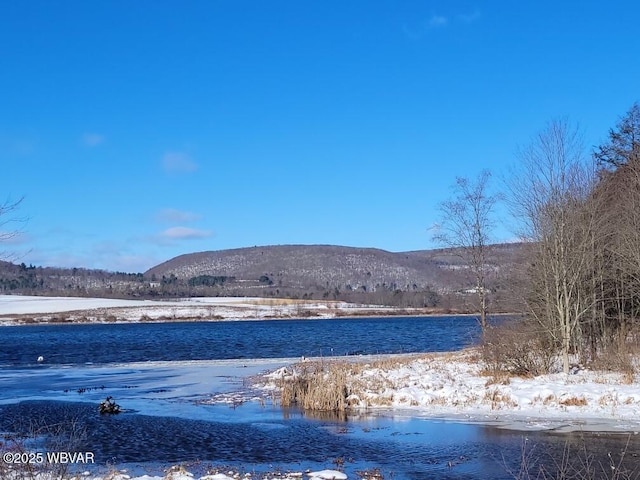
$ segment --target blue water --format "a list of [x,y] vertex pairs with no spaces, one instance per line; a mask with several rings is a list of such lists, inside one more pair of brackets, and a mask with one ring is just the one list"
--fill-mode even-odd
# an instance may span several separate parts
[[[194,401],[193,393],[203,394],[204,377],[179,376],[193,368],[189,360],[247,359],[441,351],[455,350],[474,343],[479,333],[476,319],[467,317],[434,318],[367,318],[344,320],[297,320],[139,324],[28,326],[0,328],[0,432],[41,433],[42,448],[53,450],[92,451],[100,465],[128,465],[132,472],[158,474],[167,463],[187,463],[191,472],[205,474],[207,465],[230,465],[241,471],[297,470],[335,468],[340,464],[353,480],[356,471],[379,466],[386,479],[405,480],[437,478],[458,479],[510,479],[516,476],[508,471],[519,471],[524,443],[530,456],[532,479],[537,474],[538,462],[553,466],[549,453],[560,459],[567,443],[577,452],[586,441],[595,459],[607,466],[609,451],[617,460],[628,439],[623,436],[597,435],[558,435],[536,432],[521,433],[480,425],[437,421],[392,414],[335,416],[283,409],[271,403],[247,403],[235,408],[223,405],[202,405]],[[107,395],[115,395],[129,410],[117,416],[100,416],[95,405]],[[627,446],[631,463],[638,458],[640,443],[636,435]],[[234,362],[236,376],[256,362]],[[213,375],[214,363],[196,366],[203,375]],[[242,388],[242,379],[226,378],[231,388]],[[46,359],[41,365],[35,362],[40,354]],[[78,387],[90,387],[81,394]]]
[[[0,428],[14,430],[27,418],[35,419],[35,425],[45,430],[47,425],[58,424],[82,426],[85,437],[77,439],[71,447],[54,443],[47,446],[54,450],[92,451],[99,462],[120,465],[128,464],[139,473],[144,469],[157,474],[152,466],[159,461],[175,464],[187,464],[192,472],[202,474],[207,465],[225,465],[243,471],[297,470],[335,468],[341,459],[352,480],[356,470],[379,467],[387,479],[478,479],[506,480],[515,478],[508,470],[518,471],[525,440],[534,479],[541,462],[549,463],[548,453],[563,450],[566,441],[572,442],[572,452],[578,452],[581,440],[579,436],[556,437],[539,433],[529,433],[526,440],[518,432],[446,422],[376,416],[358,420],[307,417],[299,411],[264,408],[257,422],[254,411],[249,416],[252,420],[229,423],[215,420],[217,407],[212,409],[210,420],[189,420],[177,418],[122,414],[117,416],[100,416],[91,405],[71,405],[60,402],[24,402],[13,406],[0,406]],[[621,443],[614,438],[593,436],[588,439],[590,448],[598,446],[598,451],[613,452],[618,459]]]
[[333,356],[361,354],[404,353],[457,350],[474,342],[479,334],[477,319],[469,317],[440,317],[432,318],[405,317],[401,318],[364,318],[344,320],[290,320],[157,323],[78,325],[60,325],[1,327],[0,367],[32,367],[39,356],[44,356],[44,365],[72,365],[120,363],[147,361],[168,361]]

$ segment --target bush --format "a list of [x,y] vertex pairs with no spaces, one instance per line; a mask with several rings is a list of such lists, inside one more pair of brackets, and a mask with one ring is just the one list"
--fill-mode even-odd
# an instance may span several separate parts
[[498,377],[501,373],[506,373],[519,376],[530,377],[549,373],[556,357],[556,348],[545,336],[540,334],[534,323],[528,320],[506,321],[500,325],[488,327],[483,338],[482,349],[483,360],[489,373]]

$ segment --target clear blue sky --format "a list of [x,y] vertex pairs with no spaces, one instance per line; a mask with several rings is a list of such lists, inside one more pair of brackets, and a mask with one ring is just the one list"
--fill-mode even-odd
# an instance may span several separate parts
[[[474,176],[488,167],[497,179],[514,160],[514,153],[551,119],[566,116],[583,127],[587,148],[606,140],[607,132],[640,96],[640,3],[633,1],[358,1],[332,0],[72,1],[23,1],[0,4],[0,200],[24,197],[19,213],[30,218],[21,236],[2,246],[27,264],[83,267],[138,272],[182,253],[273,244],[333,244],[403,251],[434,247],[428,229],[438,218],[437,204],[449,197],[456,176]],[[510,238],[506,225],[497,232],[500,241]]]

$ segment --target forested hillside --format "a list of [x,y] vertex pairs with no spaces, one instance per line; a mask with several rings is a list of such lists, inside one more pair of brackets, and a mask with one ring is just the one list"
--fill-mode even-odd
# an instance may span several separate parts
[[[474,300],[473,292],[474,284],[465,262],[455,250],[445,249],[396,253],[375,249],[320,245],[282,245],[194,253],[180,256],[163,263],[142,274],[115,273],[96,270],[44,268],[0,262],[0,288],[6,293],[109,296],[120,297],[169,298],[187,296],[249,296],[341,300],[408,307],[438,306],[446,309],[469,310]],[[505,244],[492,247],[490,285],[496,309],[506,309],[508,295],[504,295],[507,274],[518,261],[519,244]]]

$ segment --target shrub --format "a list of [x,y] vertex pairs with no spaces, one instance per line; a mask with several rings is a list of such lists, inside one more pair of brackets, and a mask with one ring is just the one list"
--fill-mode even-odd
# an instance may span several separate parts
[[556,355],[556,349],[544,336],[540,335],[533,322],[526,320],[508,321],[496,326],[491,326],[486,329],[482,344],[483,360],[489,373],[497,377],[505,373],[520,376],[529,377],[548,373],[552,368]]

